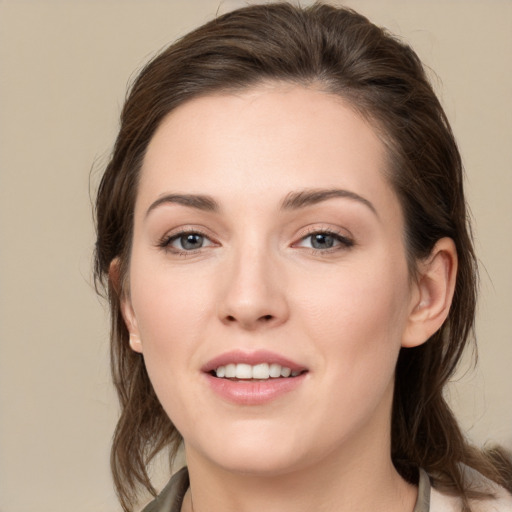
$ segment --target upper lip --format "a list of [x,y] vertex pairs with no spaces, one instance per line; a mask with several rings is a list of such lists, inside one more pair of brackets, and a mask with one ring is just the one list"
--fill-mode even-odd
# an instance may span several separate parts
[[229,364],[246,363],[244,364],[255,365],[264,363],[273,364],[278,364],[284,367],[290,368],[293,371],[302,371],[307,370],[305,366],[297,363],[285,357],[267,350],[260,350],[248,352],[237,350],[227,352],[215,357],[207,362],[201,369],[203,372],[208,373],[213,371],[221,366],[225,366]]

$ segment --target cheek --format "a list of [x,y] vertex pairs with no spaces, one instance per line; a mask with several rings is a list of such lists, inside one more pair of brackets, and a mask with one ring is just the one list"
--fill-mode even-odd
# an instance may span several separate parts
[[167,412],[180,408],[180,388],[186,374],[193,375],[191,370],[195,361],[194,356],[204,334],[206,317],[209,311],[207,285],[204,280],[191,276],[189,272],[170,272],[168,268],[153,261],[149,264],[142,258],[132,260],[131,285],[132,304],[137,321],[146,368],[156,393]]
[[379,265],[374,268],[367,267],[360,271],[352,268],[350,272],[335,275],[322,287],[309,285],[309,294],[302,294],[303,300],[300,306],[302,321],[302,328],[321,350],[323,358],[320,363],[332,381],[354,390],[360,389],[363,394],[378,393],[378,388],[386,387],[393,375],[402,341],[402,336],[406,326],[409,297],[407,273],[394,270],[392,266]]
[[164,265],[145,265],[142,258],[132,266],[131,277],[131,289],[132,301],[142,340],[149,347],[156,344],[165,346],[182,340],[190,342],[192,334],[208,309],[208,295],[205,291],[207,285],[202,277],[186,271],[171,271]]
[[394,271],[391,265],[373,263],[369,265],[361,265],[359,269],[352,267],[342,272],[333,272],[328,275],[305,280],[301,284],[304,289],[295,291],[292,296],[299,297],[298,307],[314,326],[318,332],[323,332],[325,339],[342,338],[346,335],[365,337],[367,342],[372,342],[372,337],[367,338],[368,333],[375,331],[384,335],[399,336],[404,326],[409,302],[409,289],[406,271]]
[[138,272],[137,266],[133,267],[131,283],[132,303],[136,315],[142,346],[144,361],[151,382],[160,402],[177,427],[181,426],[181,419],[189,407],[195,400],[190,394],[190,382],[185,382],[192,372],[188,371],[192,365],[194,351],[200,340],[201,312],[205,310],[204,294],[200,288],[176,275],[168,276],[166,272],[150,271]]

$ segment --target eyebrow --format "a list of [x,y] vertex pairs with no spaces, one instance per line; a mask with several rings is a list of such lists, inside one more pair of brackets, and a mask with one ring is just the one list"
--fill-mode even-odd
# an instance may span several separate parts
[[[342,189],[307,189],[289,193],[283,201],[281,205],[281,210],[294,210],[317,204],[332,198],[346,198],[360,202],[369,208],[374,214],[378,216],[377,211],[372,203],[368,200],[354,192]],[[155,209],[163,204],[178,204],[203,211],[216,212],[220,211],[220,206],[211,196],[190,194],[165,194],[153,202],[146,211],[146,217]]]
[[146,212],[146,217],[154,210],[158,207],[164,204],[178,204],[192,208],[198,209],[204,211],[216,212],[220,209],[218,204],[212,197],[204,195],[186,194],[167,194],[160,197],[150,205]]
[[332,198],[347,198],[361,203],[367,207],[378,217],[377,211],[373,204],[368,200],[354,192],[342,189],[307,189],[302,191],[292,192],[287,195],[282,204],[280,209],[287,210],[294,210],[317,204]]

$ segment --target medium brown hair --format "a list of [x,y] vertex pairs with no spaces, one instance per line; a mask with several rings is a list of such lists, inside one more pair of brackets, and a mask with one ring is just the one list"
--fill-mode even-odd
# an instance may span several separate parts
[[[201,95],[244,89],[264,82],[275,81],[315,86],[346,99],[351,106],[370,121],[388,150],[388,178],[398,196],[405,217],[405,234],[411,277],[417,261],[428,256],[436,242],[443,237],[453,238],[457,249],[459,264],[455,293],[449,315],[442,328],[420,347],[402,349],[397,362],[392,420],[392,459],[399,473],[410,482],[416,481],[418,466],[426,469],[436,487],[460,495],[468,507],[467,499],[475,495],[464,480],[460,464],[471,466],[498,483],[510,486],[512,467],[497,451],[488,455],[468,445],[443,395],[443,388],[454,371],[474,328],[477,271],[463,190],[463,174],[461,158],[447,118],[427,78],[421,62],[410,47],[350,9],[318,4],[304,9],[285,3],[245,7],[217,18],[183,37],[151,61],[135,80],[122,111],[120,129],[111,158],[99,187],[96,206],[97,232],[95,271],[98,286],[107,286],[111,310],[111,363],[113,378],[121,403],[121,414],[114,436],[111,461],[115,485],[125,512],[134,505],[140,485],[155,494],[148,475],[148,464],[159,451],[168,446],[173,457],[182,439],[158,401],[147,374],[142,356],[129,349],[129,336],[119,308],[129,265],[133,226],[133,216],[139,173],[147,146],[164,117],[184,102]],[[110,263],[118,257],[121,289],[116,291],[108,277]]]

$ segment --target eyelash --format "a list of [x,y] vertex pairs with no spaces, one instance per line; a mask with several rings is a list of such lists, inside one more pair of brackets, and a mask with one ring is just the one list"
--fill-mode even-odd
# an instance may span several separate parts
[[297,247],[299,243],[303,242],[309,238],[312,239],[313,236],[318,235],[324,235],[328,237],[332,237],[339,244],[332,247],[321,249],[310,247],[304,247],[305,249],[309,249],[316,255],[324,255],[339,251],[346,250],[352,248],[355,244],[354,240],[330,228],[324,229],[314,229],[304,236],[297,242],[292,245]]
[[[301,247],[299,244],[316,235],[324,235],[328,237],[332,237],[339,244],[332,247],[321,249],[310,247],[302,247],[311,250],[314,255],[324,255],[343,250],[349,249],[355,245],[354,240],[332,229],[314,229],[294,243],[291,247]],[[209,241],[211,246],[215,244],[208,235],[197,229],[190,229],[181,231],[171,235],[166,235],[157,243],[158,247],[167,252],[172,253],[178,256],[185,257],[197,254],[204,246],[197,249],[186,250],[182,250],[172,247],[172,243],[181,238],[190,235],[197,235]]]
[[196,235],[210,241],[213,246],[214,242],[211,241],[209,236],[204,233],[200,230],[196,229],[191,229],[189,230],[184,230],[174,234],[170,235],[166,235],[158,242],[157,246],[166,252],[172,253],[178,256],[185,257],[193,255],[199,252],[203,247],[197,249],[189,250],[182,250],[172,247],[172,243],[177,240],[183,237],[190,235]]

